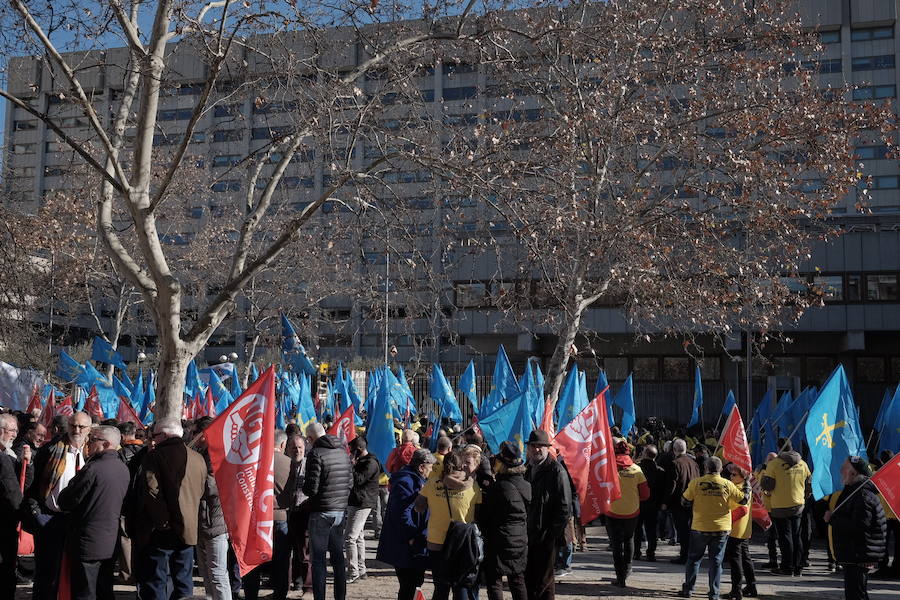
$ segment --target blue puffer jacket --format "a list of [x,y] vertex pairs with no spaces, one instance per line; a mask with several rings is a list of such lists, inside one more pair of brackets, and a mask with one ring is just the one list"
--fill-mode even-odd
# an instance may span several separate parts
[[414,503],[426,481],[416,470],[406,465],[390,477],[390,493],[386,508],[384,520],[376,556],[377,560],[399,568],[427,569],[428,565],[426,545],[426,530],[429,514],[415,512]]

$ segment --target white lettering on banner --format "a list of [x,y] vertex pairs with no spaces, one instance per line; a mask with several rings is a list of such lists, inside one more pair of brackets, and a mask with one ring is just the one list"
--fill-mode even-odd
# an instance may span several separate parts
[[263,429],[263,419],[266,400],[265,396],[258,394],[251,394],[240,400],[229,410],[226,424],[223,428],[223,446],[228,449],[225,458],[230,463],[238,465],[245,465],[258,462]]
[[[261,520],[257,521],[256,527],[257,535],[262,539],[264,548],[273,548],[273,535],[274,523],[273,519],[266,519],[268,508],[274,509],[275,500],[274,487],[268,485],[264,492],[260,495],[259,502],[256,507],[258,514],[262,516]],[[268,471],[267,481],[274,485],[274,471],[270,468]],[[261,557],[264,561],[271,558],[266,551],[260,551]]]

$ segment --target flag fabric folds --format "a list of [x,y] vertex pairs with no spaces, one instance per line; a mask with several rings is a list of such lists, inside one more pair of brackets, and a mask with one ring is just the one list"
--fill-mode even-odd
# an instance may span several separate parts
[[838,365],[820,391],[817,399],[811,408],[805,426],[806,438],[813,464],[811,483],[813,495],[817,500],[843,488],[840,475],[840,468],[847,456],[856,455],[866,457],[865,442],[859,429],[858,415],[848,381],[842,365]]
[[691,427],[699,423],[700,419],[699,416],[701,408],[703,404],[703,394],[701,376],[699,365],[695,365],[695,377],[694,396],[691,415],[687,427]]
[[872,475],[871,480],[881,493],[882,498],[891,508],[895,514],[900,514],[900,454],[897,454],[877,471]]
[[607,514],[612,502],[621,496],[620,484],[614,455],[612,437],[607,418],[605,393],[599,393],[554,439],[553,444],[565,459],[567,468],[575,486],[581,505],[581,522],[586,525],[602,514]]
[[367,421],[367,434],[368,450],[376,456],[382,464],[385,464],[390,453],[395,448],[395,442],[393,424],[393,415],[391,405],[391,394],[395,385],[399,385],[394,375],[390,369],[384,367],[381,378]]
[[280,316],[281,320],[282,338],[282,352],[292,352],[301,348],[299,338],[294,327],[286,315],[282,313]]
[[462,422],[462,415],[453,390],[446,378],[441,367],[438,363],[433,363],[432,367],[430,387],[430,395],[433,401],[439,405],[443,416],[457,422]]
[[474,360],[470,360],[469,364],[461,377],[459,381],[459,391],[466,397],[473,409],[473,414],[478,413],[478,401],[476,383],[476,375],[475,371]]
[[517,381],[504,347],[501,343],[496,358],[491,389],[481,405],[478,415],[479,421],[502,405],[503,401],[518,395],[519,391]]
[[900,385],[898,385],[882,418],[881,428],[879,431],[879,450],[890,450],[896,453],[900,451]]
[[731,414],[731,410],[736,404],[736,399],[732,390],[729,390],[723,408],[721,415],[727,417]]
[[329,429],[327,433],[335,436],[347,443],[356,438],[354,405],[350,404]]
[[60,349],[58,359],[58,363],[56,371],[56,376],[64,382],[74,382],[80,377],[84,370],[83,366],[77,361],[64,351]]
[[621,426],[620,430],[623,435],[628,435],[634,426],[636,419],[633,391],[632,374],[629,375],[622,387],[615,396],[611,404],[617,406],[623,410]]
[[273,511],[274,475],[275,367],[269,367],[261,377],[208,426],[206,433],[212,470],[219,490],[222,507],[231,543],[242,576],[258,565],[271,560],[273,551],[272,543],[274,531]]
[[127,369],[120,353],[113,349],[111,343],[98,336],[95,336],[92,347],[91,359],[97,362],[101,362],[106,364],[110,364],[123,371]]

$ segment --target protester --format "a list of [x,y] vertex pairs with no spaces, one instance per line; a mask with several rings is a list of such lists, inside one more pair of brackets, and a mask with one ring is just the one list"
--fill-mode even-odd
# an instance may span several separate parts
[[441,479],[443,468],[443,460],[452,450],[453,444],[451,439],[446,436],[441,436],[437,439],[436,448],[434,455],[437,461],[431,473],[430,478],[435,479]]
[[285,454],[291,459],[290,475],[285,486],[286,490],[292,491],[291,505],[288,511],[288,525],[292,548],[292,585],[293,589],[305,590],[309,573],[309,560],[307,548],[307,533],[309,521],[309,504],[303,491],[306,469],[306,439],[301,435],[296,433],[289,436],[286,445]]
[[71,599],[76,600],[113,600],[113,581],[114,559],[120,525],[120,518],[129,483],[129,471],[118,455],[122,435],[116,427],[101,426],[92,428],[85,449],[87,460],[85,465],[59,494],[58,505],[67,516],[68,531],[66,537],[70,579]]
[[[33,589],[33,600],[56,600],[66,535],[66,519],[58,503],[59,495],[85,464],[84,448],[91,426],[91,418],[85,412],[75,412],[65,422],[66,431],[41,447],[34,457],[34,482],[28,491],[28,504],[25,522],[34,536],[35,549],[34,558],[35,567]],[[55,420],[54,426],[59,427]]]
[[463,584],[455,585],[445,577],[444,567],[460,559],[444,552],[444,544],[451,521],[470,523],[474,522],[476,517],[475,510],[482,500],[481,490],[475,481],[474,475],[481,458],[476,461],[473,455],[457,451],[444,458],[443,474],[440,480],[429,480],[420,491],[415,507],[420,513],[428,512],[427,539],[427,547],[429,552],[434,584],[433,600],[447,600],[452,592],[454,600],[476,600],[478,595],[477,582],[470,585]]
[[692,509],[691,534],[684,583],[678,594],[681,597],[690,597],[698,575],[701,560],[708,552],[709,564],[709,600],[718,600],[723,558],[725,551],[727,539],[732,528],[731,511],[742,505],[748,505],[750,501],[750,489],[748,481],[743,483],[743,490],[719,475],[722,469],[721,460],[717,457],[710,457],[705,464],[704,475],[691,481],[683,495],[684,505]]
[[22,460],[22,450],[27,444],[31,449],[32,453],[36,452],[46,441],[47,429],[42,423],[31,421],[20,427],[19,435],[13,443],[11,449],[16,453],[18,460]]
[[140,488],[131,517],[130,531],[134,546],[135,572],[139,597],[143,600],[174,600],[191,597],[193,593],[192,571],[195,546],[198,540],[199,505],[207,484],[208,470],[202,455],[186,446],[182,438],[184,433],[180,420],[164,416],[155,422],[153,437],[154,448],[142,457]]
[[313,592],[315,600],[324,600],[326,591],[326,551],[330,558],[333,571],[334,600],[344,600],[346,595],[346,566],[343,551],[345,512],[352,483],[351,463],[340,439],[325,433],[324,427],[317,422],[308,426],[306,432],[312,446],[307,457],[303,493],[308,496],[309,508],[309,542],[312,567]]
[[399,586],[396,600],[414,600],[416,590],[424,581],[428,560],[426,546],[426,530],[428,523],[428,515],[413,509],[420,492],[428,479],[436,462],[436,458],[426,449],[416,449],[409,463],[391,476],[391,492],[386,506],[384,535],[379,539],[376,559],[394,567]]
[[376,457],[368,452],[366,440],[362,437],[357,437],[349,443],[353,465],[353,484],[348,501],[346,536],[345,542],[346,556],[348,563],[348,584],[367,578],[365,561],[366,549],[364,534],[364,527],[371,510],[376,506],[379,483],[382,472],[381,464]]
[[118,423],[117,427],[121,434],[121,446],[119,452],[120,456],[127,466],[134,458],[143,447],[143,443],[136,438],[136,425],[131,422]]
[[392,450],[388,456],[384,466],[387,473],[391,474],[397,472],[410,461],[412,455],[419,445],[419,434],[411,429],[404,429],[401,434],[401,444]]
[[633,557],[633,540],[637,525],[641,502],[648,500],[650,496],[650,490],[642,470],[634,463],[629,455],[630,447],[625,439],[618,439],[613,443],[621,493],[620,497],[612,502],[607,514],[606,526],[612,550],[615,574],[615,585],[625,588],[627,579],[631,572],[631,561]]
[[528,555],[526,571],[526,586],[529,600],[552,600],[555,596],[554,568],[557,536],[565,527],[570,517],[571,505],[571,492],[568,477],[562,466],[550,456],[551,441],[547,432],[538,429],[532,431],[527,441],[527,456],[528,464],[525,478],[532,486],[532,501],[528,508]]
[[650,494],[648,499],[640,502],[637,531],[635,532],[634,559],[640,559],[643,539],[647,542],[646,560],[652,562],[656,561],[656,553],[658,538],[659,516],[660,507],[663,502],[663,497],[665,482],[665,470],[656,462],[658,451],[654,444],[647,444],[643,449],[641,459],[638,464],[647,482]]
[[[0,597],[13,599],[17,582],[16,571],[19,513],[23,498],[19,483],[19,467],[17,467],[17,458],[12,446],[18,431],[18,423],[16,418],[9,414],[0,414]],[[31,450],[26,444],[22,451],[24,460],[31,460]]]
[[803,545],[801,537],[801,516],[804,510],[806,497],[809,493],[811,472],[799,453],[793,451],[790,439],[782,438],[777,441],[781,451],[776,458],[767,463],[761,482],[761,489],[769,493],[770,513],[777,531],[782,560],[781,566],[772,570],[774,574],[799,576],[802,572],[803,564]]
[[[742,600],[743,596],[753,597],[757,596],[755,572],[749,546],[749,539],[752,533],[751,504],[752,498],[747,504],[736,507],[732,511],[732,528],[726,545],[725,558],[729,566],[731,578],[731,591],[724,597],[731,600]],[[731,464],[726,467],[729,480],[740,489],[744,489],[744,484],[747,479],[748,474],[735,464]],[[743,581],[747,581],[747,586],[742,588]]]
[[858,456],[850,456],[842,464],[840,474],[844,489],[832,495],[832,507],[825,515],[825,521],[829,523],[835,559],[843,568],[845,600],[868,600],[868,572],[875,567],[885,551],[886,543],[886,518],[875,488],[869,481],[872,473],[865,459]]
[[503,577],[505,576],[513,600],[527,600],[527,592],[525,584],[525,572],[528,554],[527,517],[528,508],[531,502],[531,486],[523,477],[526,471],[518,445],[505,440],[500,446],[499,452],[494,457],[493,470],[496,482],[484,492],[478,521],[484,537],[484,558],[482,573],[489,600],[503,600]]
[[203,417],[195,422],[195,430],[199,436],[195,444],[195,449],[201,454],[207,467],[206,486],[200,501],[198,524],[198,538],[196,550],[198,568],[202,576],[206,600],[231,600],[232,592],[227,565],[229,544],[228,535],[217,484],[211,466],[208,447],[208,441],[203,433],[212,421],[210,417]]
[[285,600],[289,589],[291,546],[288,531],[287,513],[292,503],[292,490],[287,489],[291,468],[291,458],[284,454],[288,437],[285,431],[279,429],[274,432],[274,492],[275,504],[273,516],[272,560],[256,567],[243,577],[244,600],[257,600],[259,592],[261,573],[267,569],[269,573],[269,581],[273,592],[270,597],[274,600]]
[[665,502],[662,508],[669,510],[672,516],[680,548],[678,556],[670,561],[673,563],[684,565],[687,561],[688,548],[691,537],[691,511],[683,505],[681,500],[691,481],[699,477],[700,473],[694,458],[686,452],[687,445],[683,439],[675,439],[672,444],[673,460],[669,465],[666,471],[666,486],[664,496]]

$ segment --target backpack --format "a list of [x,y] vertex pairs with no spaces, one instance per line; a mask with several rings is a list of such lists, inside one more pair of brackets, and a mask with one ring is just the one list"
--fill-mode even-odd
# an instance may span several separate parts
[[482,534],[477,524],[452,520],[452,513],[450,509],[449,496],[445,488],[445,497],[451,519],[443,546],[444,560],[442,566],[442,578],[449,583],[451,587],[472,587],[478,579],[479,569],[484,557],[484,548]]

